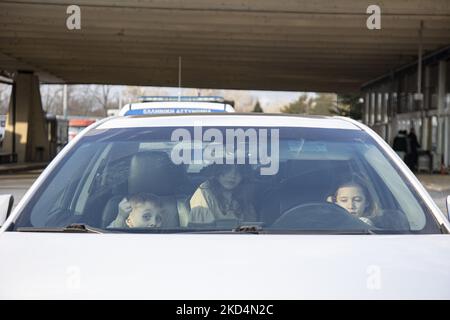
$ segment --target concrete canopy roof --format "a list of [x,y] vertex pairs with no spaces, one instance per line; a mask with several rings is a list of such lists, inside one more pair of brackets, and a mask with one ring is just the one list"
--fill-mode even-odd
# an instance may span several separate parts
[[[119,1],[110,0],[14,1],[0,0],[0,71],[31,70],[39,73],[42,81],[52,83],[90,83],[171,86],[178,86],[178,56],[182,57],[182,86],[187,87],[237,89],[258,89],[308,91],[356,91],[365,82],[403,64],[414,61],[417,57],[419,21],[424,21],[423,40],[424,53],[450,45],[450,0],[398,0],[380,1],[368,0],[185,0],[141,0]],[[381,30],[368,30],[366,26],[367,6],[377,3],[381,8]],[[75,3],[81,7],[81,30],[66,29],[67,7]]]

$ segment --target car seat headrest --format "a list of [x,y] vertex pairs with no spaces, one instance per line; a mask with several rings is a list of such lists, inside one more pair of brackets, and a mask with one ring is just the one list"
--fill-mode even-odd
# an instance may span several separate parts
[[134,155],[131,160],[128,182],[128,194],[134,194],[143,192],[146,193],[152,193],[161,196],[169,195],[173,194],[178,185],[178,182],[182,176],[182,167],[176,166],[171,160],[166,152],[160,151],[146,151],[144,152],[140,152]]

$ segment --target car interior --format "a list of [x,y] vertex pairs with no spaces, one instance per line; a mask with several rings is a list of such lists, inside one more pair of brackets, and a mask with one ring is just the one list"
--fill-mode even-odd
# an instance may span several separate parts
[[[46,221],[46,226],[65,226],[71,223],[82,223],[105,230],[117,216],[119,202],[130,195],[141,193],[150,193],[158,196],[166,215],[163,225],[163,229],[196,228],[227,228],[243,222],[217,221],[212,225],[200,225],[189,223],[190,211],[189,201],[198,187],[209,178],[208,165],[177,165],[172,162],[170,156],[171,148],[143,148],[141,142],[122,144],[114,143],[103,151],[107,156],[93,158],[85,175],[74,179],[58,197]],[[395,199],[372,168],[356,158],[338,157],[334,159],[307,156],[303,158],[280,158],[278,174],[272,175],[260,175],[260,165],[252,165],[251,175],[246,183],[252,195],[252,203],[257,215],[257,221],[252,222],[268,229],[334,229],[338,228],[361,229],[370,227],[348,214],[339,206],[329,201],[341,182],[356,173],[370,181],[368,185],[372,199],[376,204],[379,214],[373,227],[390,229],[395,228],[410,230],[408,220]]]
[[[128,195],[139,193],[150,193],[156,195],[161,199],[163,207],[167,215],[167,220],[163,226],[169,229],[183,227],[199,227],[189,224],[189,201],[192,195],[200,184],[208,179],[208,173],[207,166],[200,171],[190,172],[187,165],[177,165],[173,164],[167,151],[157,150],[142,150],[131,154],[123,150],[109,152],[117,152],[117,156],[109,157],[109,161],[99,168],[98,179],[92,183],[92,189],[84,211],[82,221],[90,225],[103,228],[107,228],[117,215],[119,202]],[[355,163],[350,160],[315,160],[308,159],[281,161],[279,171],[276,175],[263,176],[258,173],[258,167],[254,166],[247,186],[253,190],[253,205],[257,211],[258,221],[265,226],[282,227],[278,223],[274,225],[283,215],[291,209],[299,206],[313,204],[322,204],[322,209],[327,211],[343,212],[338,206],[327,202],[327,198],[334,192],[342,179],[351,175],[355,167]],[[382,205],[388,208],[395,208],[395,200],[391,199],[391,203]],[[300,222],[290,226],[295,228]]]

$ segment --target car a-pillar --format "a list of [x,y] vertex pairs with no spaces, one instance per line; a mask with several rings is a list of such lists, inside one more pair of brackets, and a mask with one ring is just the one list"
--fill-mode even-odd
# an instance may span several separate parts
[[39,80],[37,76],[31,72],[17,72],[14,78],[14,82],[13,89],[9,105],[6,124],[5,139],[2,152],[11,155],[11,161],[24,162],[44,162],[49,161],[49,144],[45,114],[42,108]]

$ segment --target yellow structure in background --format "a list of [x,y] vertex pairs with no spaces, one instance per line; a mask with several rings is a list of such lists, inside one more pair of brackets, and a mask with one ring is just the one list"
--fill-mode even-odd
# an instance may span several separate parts
[[[15,83],[15,87],[12,93],[6,122],[5,139],[3,145],[3,152],[17,159],[17,162],[44,162],[50,160],[50,156],[49,142],[45,114],[42,108],[38,77],[32,73],[26,73],[18,72],[14,79]],[[15,117],[15,129],[13,125]]]

